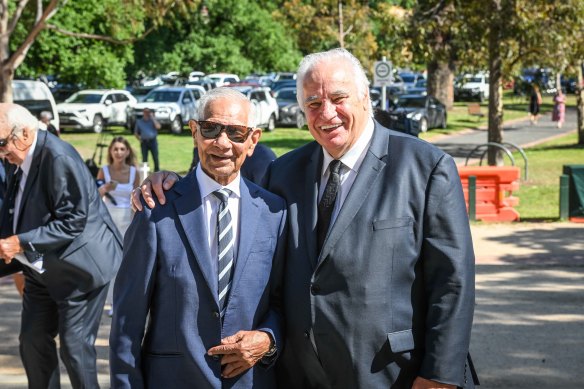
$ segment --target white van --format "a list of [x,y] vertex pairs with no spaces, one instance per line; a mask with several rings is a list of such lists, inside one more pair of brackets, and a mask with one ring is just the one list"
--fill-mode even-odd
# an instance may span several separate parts
[[20,80],[12,80],[13,98],[13,102],[27,108],[32,114],[38,118],[40,118],[40,112],[47,111],[51,112],[53,118],[51,122],[58,130],[60,127],[59,116],[54,98],[51,92],[46,84],[40,81]]

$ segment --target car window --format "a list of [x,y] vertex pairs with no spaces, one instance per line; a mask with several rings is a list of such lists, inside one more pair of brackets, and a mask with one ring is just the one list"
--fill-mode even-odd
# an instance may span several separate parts
[[125,94],[119,93],[117,94],[116,95],[116,101],[119,102],[125,102],[129,101],[129,99]]
[[201,95],[200,91],[197,89],[193,89],[192,92],[193,95],[196,100],[200,99]]
[[145,102],[176,102],[179,100],[181,92],[176,91],[153,90],[142,100]]
[[76,93],[64,102],[68,103],[91,104],[95,104],[100,103],[101,99],[103,95],[101,94],[95,94],[87,93],[79,94],[81,93]]
[[182,103],[185,104],[189,102],[190,99],[191,103],[193,100],[192,95],[190,90],[188,90],[184,92],[182,100]]
[[235,78],[231,77],[227,77],[224,82],[227,83],[233,83],[237,82]]
[[426,98],[424,97],[418,97],[414,98],[399,98],[397,104],[397,106],[401,107],[410,108],[424,108],[426,104]]
[[255,91],[250,94],[250,98],[251,100],[264,101],[266,100],[266,96],[265,96],[264,92],[259,91]]

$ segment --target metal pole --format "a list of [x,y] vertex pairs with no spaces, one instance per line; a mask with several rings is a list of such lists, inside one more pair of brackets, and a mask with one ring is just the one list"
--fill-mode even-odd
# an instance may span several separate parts
[[560,190],[559,197],[560,195],[559,204],[559,216],[560,220],[567,220],[569,217],[569,176],[564,174],[560,176]]
[[472,221],[476,221],[476,176],[469,176],[468,179],[468,188],[469,210],[469,219]]
[[[381,105],[382,103],[381,110],[387,111],[387,102],[386,89],[386,85],[384,84],[381,89]],[[386,56],[383,56],[382,59],[383,62],[386,62]]]

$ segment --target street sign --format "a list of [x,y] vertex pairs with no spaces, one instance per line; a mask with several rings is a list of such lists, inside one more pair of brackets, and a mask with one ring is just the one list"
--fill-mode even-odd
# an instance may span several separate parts
[[392,63],[385,61],[376,61],[374,65],[374,86],[378,87],[387,86],[391,85],[392,79]]

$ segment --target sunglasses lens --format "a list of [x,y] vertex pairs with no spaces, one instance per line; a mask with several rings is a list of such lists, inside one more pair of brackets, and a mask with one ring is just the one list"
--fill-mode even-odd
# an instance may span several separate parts
[[215,123],[206,121],[200,121],[199,123],[201,131],[201,133],[205,138],[212,139],[216,138],[220,133],[222,128],[223,127],[219,124]]
[[224,125],[212,122],[206,121],[199,121],[200,130],[203,137],[210,139],[214,139],[218,137],[224,128],[228,139],[234,142],[238,143],[242,143],[246,140],[249,133],[250,132],[248,127],[239,125]]
[[233,125],[229,125],[227,126],[226,127],[226,131],[228,138],[234,142],[241,143],[245,141],[247,137],[248,132],[249,132],[247,127],[243,126]]

